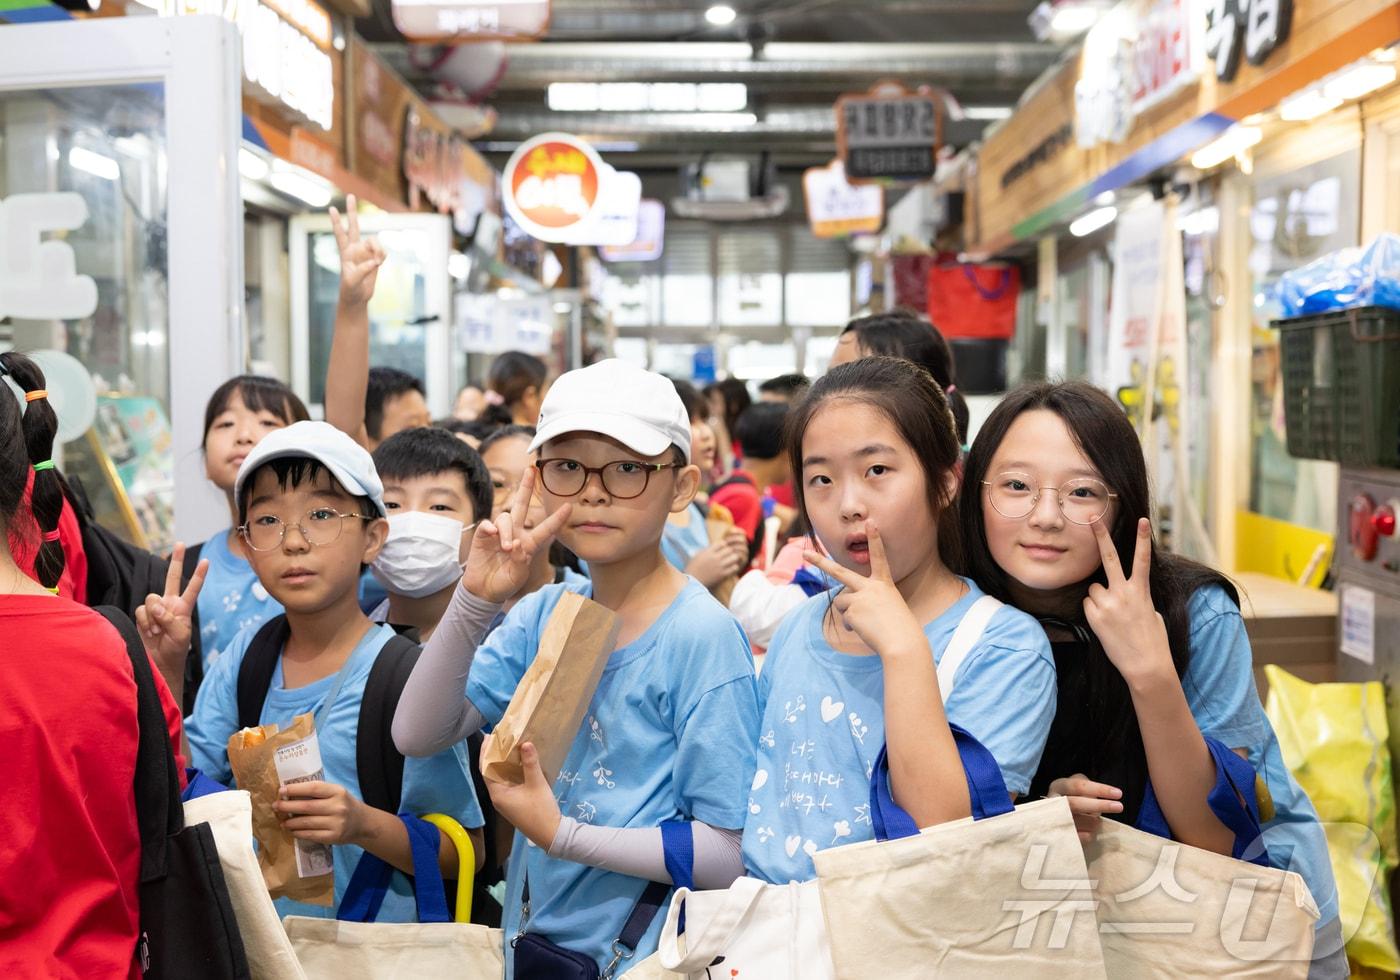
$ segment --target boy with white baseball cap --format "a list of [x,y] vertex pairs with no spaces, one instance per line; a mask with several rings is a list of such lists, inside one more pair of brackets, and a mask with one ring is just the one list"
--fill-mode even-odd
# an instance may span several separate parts
[[[589,565],[592,581],[578,589],[619,615],[621,634],[556,783],[547,783],[532,745],[521,747],[527,775],[523,784],[488,783],[495,808],[518,829],[510,861],[503,927],[508,938],[524,930],[561,955],[591,958],[602,972],[617,960],[615,947],[649,883],[674,884],[662,844],[661,824],[688,823],[694,850],[694,888],[725,888],[744,872],[737,848],[753,775],[759,714],[751,654],[737,623],[700,584],[674,568],[661,553],[661,540],[669,514],[689,506],[701,476],[690,460],[690,421],[671,381],[620,361],[609,360],[561,376],[545,396],[533,449],[539,454],[516,494],[511,511],[478,526],[460,589],[409,680],[393,731],[399,748],[410,755],[435,751],[499,721],[539,646],[542,632],[566,585],[550,585],[520,601],[483,643],[490,620],[527,577],[532,557],[556,536]],[[537,941],[507,946],[508,975],[521,980],[543,977]],[[617,973],[655,951],[663,916],[653,916]],[[523,526],[534,493],[540,494],[548,517],[531,529]]]
[[[367,851],[407,874],[413,867],[408,832],[395,813],[446,813],[470,829],[483,824],[463,746],[451,746],[425,759],[408,759],[387,793],[401,800],[392,812],[368,804],[361,777],[385,784],[392,778],[386,766],[372,773],[361,769],[358,749],[360,716],[373,666],[382,657],[413,655],[417,649],[387,626],[372,623],[359,608],[357,592],[362,569],[377,557],[388,533],[381,482],[369,453],[343,432],[322,421],[302,421],[269,434],[252,449],[241,466],[234,487],[240,533],[259,583],[284,606],[284,615],[240,632],[210,665],[186,728],[193,763],[218,781],[233,784],[226,746],[231,735],[242,728],[276,723],[286,729],[299,714],[314,713],[325,779],[288,785],[276,807],[292,836],[333,846],[336,902],[328,908],[279,898],[278,913],[333,917],[362,854]],[[379,921],[416,921],[413,887],[404,875],[395,875],[378,914]],[[457,851],[446,839],[438,849],[444,876],[457,876]],[[252,666],[265,658],[266,671]]]

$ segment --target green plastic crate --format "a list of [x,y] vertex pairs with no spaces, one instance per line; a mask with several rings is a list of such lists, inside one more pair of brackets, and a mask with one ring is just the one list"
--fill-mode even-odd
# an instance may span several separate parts
[[1280,320],[1273,324],[1280,331],[1288,451],[1296,457],[1331,460],[1358,466],[1400,467],[1400,310],[1372,306]]

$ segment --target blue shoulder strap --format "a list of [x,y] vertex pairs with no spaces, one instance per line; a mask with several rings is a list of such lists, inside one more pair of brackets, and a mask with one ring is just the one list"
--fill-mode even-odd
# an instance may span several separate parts
[[[1231,857],[1266,867],[1272,866],[1261,840],[1262,832],[1257,801],[1256,771],[1252,765],[1216,739],[1206,736],[1205,741],[1216,765],[1216,781],[1208,795],[1207,802],[1215,816],[1235,835]],[[1146,786],[1136,825],[1137,829],[1168,839],[1174,839],[1149,780]]]
[[[418,919],[422,923],[451,921],[438,858],[441,837],[437,828],[409,814],[400,814],[399,818],[404,824],[409,836],[415,873],[413,879]],[[376,919],[390,883],[394,869],[386,862],[368,852],[364,852],[353,873],[337,912],[340,921],[371,922]]]
[[[951,723],[949,727],[955,739],[966,775],[973,817],[979,820],[1011,812],[1014,808],[998,763],[989,751],[967,731]],[[896,839],[916,835],[919,829],[911,816],[894,802],[889,784],[887,747],[882,747],[871,775],[870,806],[873,829],[877,840]]]

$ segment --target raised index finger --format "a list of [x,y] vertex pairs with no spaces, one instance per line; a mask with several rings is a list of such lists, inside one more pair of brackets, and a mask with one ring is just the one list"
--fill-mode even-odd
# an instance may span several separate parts
[[522,476],[511,505],[512,522],[515,528],[524,529],[536,479],[536,470],[532,463],[526,469]]
[[186,550],[184,543],[177,541],[173,547],[167,569],[164,592],[164,596],[174,596],[180,594],[180,582],[182,575],[184,558]]
[[868,550],[871,566],[871,578],[889,582],[893,582],[892,575],[880,530],[874,521],[868,519],[865,523]]
[[1118,553],[1115,545],[1104,521],[1100,518],[1091,525],[1100,550],[1102,563],[1110,586],[1123,583],[1125,579]]
[[343,253],[348,246],[348,237],[344,221],[339,211],[333,206],[328,209],[332,230],[337,242],[338,250]]
[[1132,574],[1132,581],[1145,586],[1149,585],[1152,544],[1151,539],[1151,524],[1147,518],[1141,518],[1138,523]]

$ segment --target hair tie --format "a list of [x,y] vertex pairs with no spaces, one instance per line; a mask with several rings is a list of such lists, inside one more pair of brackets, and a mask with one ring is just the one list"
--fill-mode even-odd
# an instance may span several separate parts
[[60,587],[56,585],[52,587],[45,587],[45,591],[46,591],[56,596],[59,595]]
[[25,393],[25,401],[31,403],[35,401],[47,398],[49,393],[46,389],[36,389]]
[[53,470],[55,466],[54,460],[50,459],[34,464],[32,467],[35,473],[41,472],[47,470]]
[[485,393],[484,398],[486,404],[494,406],[501,406],[505,404],[503,396],[494,390],[490,390]]
[[949,384],[945,389],[945,395],[955,393],[958,387],[954,384]]
[[44,532],[42,536],[43,541],[50,543],[60,541],[61,533],[59,529],[56,528],[52,530]]

